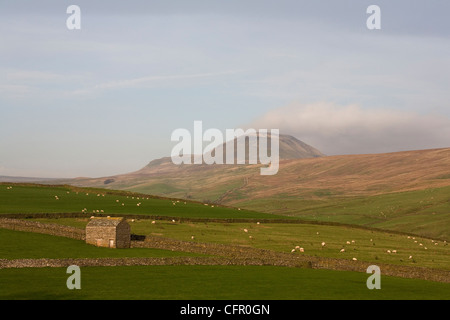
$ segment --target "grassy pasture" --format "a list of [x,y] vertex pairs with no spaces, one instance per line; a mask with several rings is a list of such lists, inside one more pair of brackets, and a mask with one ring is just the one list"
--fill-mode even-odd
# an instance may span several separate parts
[[206,205],[202,203],[179,200],[173,200],[165,198],[156,198],[146,195],[100,189],[84,188],[77,188],[65,186],[48,186],[26,185],[0,184],[0,214],[5,213],[66,213],[81,212],[86,208],[86,216],[89,217],[95,213],[116,214],[136,214],[162,216],[201,218],[273,218],[274,215],[214,205]]
[[210,300],[222,299],[236,300],[283,300],[318,299],[345,299],[349,300],[374,299],[450,299],[450,284],[385,276],[381,278],[381,290],[370,290],[366,288],[367,273],[264,266],[130,266],[128,267],[89,267],[81,268],[81,290],[69,290],[66,286],[67,275],[65,268],[41,268],[7,269],[0,270],[0,299],[25,299],[54,300],[63,299],[67,300],[86,299],[104,300],[113,299],[189,300],[201,299]]
[[[447,242],[423,238],[362,229],[349,227],[306,224],[276,223],[251,223],[175,222],[157,220],[154,225],[151,220],[143,219],[139,220],[129,221],[133,234],[160,236],[179,240],[206,243],[216,243],[246,246],[283,252],[289,252],[297,246],[304,248],[305,253],[301,253],[297,250],[292,254],[302,254],[314,256],[337,258],[350,260],[354,258],[372,263],[384,263],[445,269],[450,270],[450,247]],[[83,229],[90,219],[35,219],[45,223],[58,223]],[[324,241],[326,246],[321,246]]]
[[291,197],[287,196],[245,201],[240,203],[240,206],[263,212],[268,212],[296,217],[309,220],[334,222],[360,225],[419,234],[423,236],[450,239],[450,187],[438,188],[364,196],[351,196],[347,197],[320,195],[313,198]]
[[128,257],[132,258],[137,257],[165,257],[188,256],[201,256],[200,254],[148,248],[112,249],[86,245],[83,241],[43,234],[0,229],[0,259],[37,259],[44,258],[55,259],[78,258],[121,258]]

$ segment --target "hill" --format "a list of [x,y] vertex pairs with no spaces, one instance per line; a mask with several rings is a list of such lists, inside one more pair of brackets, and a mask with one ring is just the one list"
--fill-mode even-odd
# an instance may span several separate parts
[[[240,207],[270,213],[299,216],[308,219],[332,221],[380,227],[411,232],[432,236],[450,237],[449,217],[450,209],[450,194],[446,188],[450,186],[450,148],[378,154],[326,156],[304,159],[281,159],[279,172],[273,176],[260,176],[259,165],[175,165],[167,158],[152,161],[145,168],[133,173],[98,179],[76,179],[68,182],[73,185],[120,189],[150,194],[209,202]],[[436,196],[430,194],[436,191]]]

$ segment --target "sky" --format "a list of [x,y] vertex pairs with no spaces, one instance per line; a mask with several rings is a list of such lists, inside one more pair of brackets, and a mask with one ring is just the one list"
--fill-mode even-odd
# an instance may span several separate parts
[[[330,0],[324,1],[270,0],[52,1],[0,0],[0,175],[39,177],[100,177],[138,170],[154,159],[169,155],[176,142],[170,141],[171,133],[178,128],[193,130],[193,121],[202,120],[204,128],[216,128],[223,131],[228,128],[280,129],[280,133],[291,134],[328,155],[390,152],[450,146],[450,25],[448,1],[400,1]],[[81,30],[69,30],[66,26],[67,6],[77,4],[81,10]],[[381,30],[369,30],[366,25],[368,5],[377,4],[381,10]]]

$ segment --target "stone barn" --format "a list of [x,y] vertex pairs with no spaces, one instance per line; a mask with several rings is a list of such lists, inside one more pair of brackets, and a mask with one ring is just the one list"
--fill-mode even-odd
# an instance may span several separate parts
[[86,243],[100,247],[119,248],[130,248],[131,237],[130,234],[131,228],[124,218],[118,217],[95,217],[90,220],[86,227]]

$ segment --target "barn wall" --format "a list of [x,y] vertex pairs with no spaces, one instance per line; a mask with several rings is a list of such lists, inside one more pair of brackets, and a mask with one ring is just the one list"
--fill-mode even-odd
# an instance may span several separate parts
[[[98,246],[105,247],[109,247],[109,240],[112,239],[114,240],[114,246],[112,247],[116,247],[116,232],[114,227],[88,227],[87,225],[86,230],[86,243]],[[100,240],[100,242],[97,241]]]
[[130,237],[131,229],[131,228],[129,224],[124,220],[117,226],[116,231],[116,247],[119,248],[130,248],[131,240],[131,235]]

